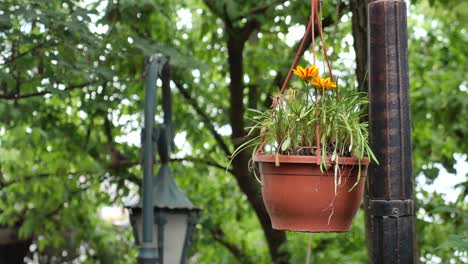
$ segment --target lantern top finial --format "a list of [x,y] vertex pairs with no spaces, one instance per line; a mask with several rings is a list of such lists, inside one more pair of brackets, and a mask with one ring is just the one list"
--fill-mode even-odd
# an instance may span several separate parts
[[185,209],[192,210],[194,209],[199,210],[199,208],[195,207],[188,198],[179,188],[176,184],[172,174],[172,172],[168,164],[162,164],[158,174],[155,181],[155,185],[153,191],[153,197],[154,205],[159,208],[176,209]]

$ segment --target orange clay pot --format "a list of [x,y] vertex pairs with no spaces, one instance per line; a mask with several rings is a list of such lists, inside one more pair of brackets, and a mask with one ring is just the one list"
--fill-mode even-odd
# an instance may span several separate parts
[[[336,196],[335,191],[334,166],[321,173],[320,166],[316,164],[317,158],[313,156],[289,156],[279,155],[279,166],[275,166],[275,156],[258,154],[253,160],[259,163],[262,183],[262,192],[264,203],[269,214],[274,229],[283,230],[309,232],[344,232],[349,231],[354,217],[358,210],[363,196],[365,177],[367,173],[368,159],[361,160],[361,177],[358,184],[353,190],[349,191],[356,182],[359,168],[359,160],[355,158],[345,157],[338,158],[341,174],[341,182],[338,186]],[[327,163],[333,164],[328,156]]]

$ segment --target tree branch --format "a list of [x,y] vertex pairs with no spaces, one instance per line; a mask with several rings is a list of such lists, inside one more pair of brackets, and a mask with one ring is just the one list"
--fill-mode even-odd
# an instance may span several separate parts
[[[0,189],[7,187],[13,184],[18,183],[22,181],[28,181],[36,179],[46,178],[51,176],[56,175],[62,174],[62,173],[39,173],[41,174],[32,175],[28,175],[17,178],[14,180],[9,181],[5,182],[0,182]],[[88,172],[63,173],[63,174],[64,175],[75,175],[73,176],[80,175],[97,173],[98,172],[92,172],[88,171]]]
[[[33,97],[42,96],[56,92],[54,91],[43,91],[41,92],[37,92],[28,94],[20,95],[19,93],[15,93],[7,94],[0,95],[0,99],[7,100],[16,100],[29,98]],[[89,81],[90,82],[83,82],[85,83],[71,85],[67,87],[63,90],[58,90],[61,91],[71,91],[71,90],[83,88],[94,83]]]
[[217,163],[216,162],[204,159],[191,157],[184,157],[182,158],[174,158],[169,161],[174,162],[189,162],[194,164],[198,163],[212,167],[216,168],[221,170],[231,172],[229,173],[234,174],[233,170],[232,169]]
[[[96,174],[100,174],[105,175],[105,171],[83,171],[81,172],[70,172],[60,173],[56,172],[46,173],[42,173],[34,175],[28,175],[17,178],[16,179],[5,182],[0,182],[0,189],[2,189],[14,184],[25,181],[28,181],[37,179],[41,179],[53,176],[61,175],[65,175],[70,176],[68,175],[76,176]],[[128,180],[135,183],[136,184],[140,184],[141,180],[135,176],[127,174],[125,177]],[[105,180],[110,178],[112,176],[110,175],[106,176],[101,177],[101,180]],[[139,162],[135,162],[129,165],[126,167],[130,167],[139,164]],[[109,167],[108,167],[107,169],[114,169]]]
[[271,8],[284,3],[289,0],[275,0],[277,1],[273,1],[270,3],[264,3],[263,5],[259,5],[240,15],[233,19],[233,21],[237,21],[241,19],[257,15],[262,14]]
[[22,57],[23,57],[28,54],[33,52],[38,49],[44,47],[45,43],[43,42],[41,42],[31,48],[30,49],[20,53],[16,54],[16,56],[8,58],[9,59],[4,58],[4,65],[14,62]]
[[210,117],[204,112],[198,104],[196,100],[192,97],[186,89],[184,89],[182,84],[178,81],[174,80],[175,85],[178,90],[182,95],[184,98],[192,107],[201,118],[205,125],[208,129],[227,157],[231,156],[231,151],[222,137],[216,130],[212,123],[212,121]]
[[240,263],[247,264],[254,263],[244,252],[244,251],[232,242],[227,240],[226,236],[223,230],[218,226],[210,230],[211,236],[212,234],[213,239],[225,247],[234,257],[238,259]]
[[260,28],[261,24],[256,18],[251,18],[249,19],[248,19],[245,25],[241,28],[239,33],[240,39],[241,42],[243,43],[248,40],[248,39],[252,33],[256,30]]
[[222,10],[219,10],[216,5],[215,3],[219,3],[218,0],[203,0],[203,1],[208,8],[212,13],[216,15],[223,20],[223,21],[230,29],[232,26],[232,22],[229,16],[227,11],[227,7],[226,3],[223,3],[223,7]]

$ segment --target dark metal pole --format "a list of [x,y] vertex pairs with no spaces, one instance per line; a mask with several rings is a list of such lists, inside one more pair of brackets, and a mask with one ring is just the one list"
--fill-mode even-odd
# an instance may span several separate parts
[[174,138],[175,135],[174,128],[172,121],[172,94],[170,85],[171,79],[171,68],[169,62],[166,62],[163,67],[161,72],[162,92],[162,96],[163,100],[162,100],[164,116],[164,124],[167,130],[168,140],[170,148],[169,147],[169,152],[175,149],[175,145]]
[[369,117],[370,143],[381,165],[373,164],[369,167],[368,188],[367,228],[370,240],[369,246],[370,258],[370,263],[380,264],[395,263],[405,264],[417,262],[414,252],[414,220],[413,197],[412,154],[410,111],[407,46],[406,2],[402,0],[377,0],[369,3],[369,22],[368,26],[369,42],[369,73],[370,83],[369,96],[370,100]]
[[156,95],[156,82],[160,71],[160,67],[163,65],[162,58],[155,55],[150,58],[150,59],[147,65],[145,77],[146,86],[145,97],[144,120],[144,133],[142,138],[143,156],[143,167],[144,173],[143,186],[143,228],[142,243],[139,249],[138,256],[138,263],[143,264],[153,264],[158,262],[158,253],[156,245],[153,241],[153,233],[154,216],[153,205],[153,160],[154,155],[153,142],[153,135]]

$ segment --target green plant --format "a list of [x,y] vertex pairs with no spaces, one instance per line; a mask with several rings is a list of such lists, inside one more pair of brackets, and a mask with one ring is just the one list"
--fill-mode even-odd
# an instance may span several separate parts
[[377,162],[376,158],[369,146],[368,135],[368,124],[363,120],[365,116],[368,102],[367,95],[359,92],[355,89],[338,89],[336,83],[328,78],[324,79],[318,75],[318,68],[314,65],[306,68],[298,67],[293,71],[306,83],[302,88],[291,87],[283,93],[275,94],[272,99],[273,103],[272,109],[263,112],[249,109],[254,116],[250,118],[254,125],[250,128],[249,135],[253,135],[256,131],[260,131],[259,135],[252,138],[237,149],[234,155],[247,148],[253,148],[253,156],[260,152],[277,156],[276,162],[279,166],[279,155],[297,155],[320,156],[322,172],[334,164],[335,174],[339,174],[338,160],[342,157],[354,157],[359,160],[368,157]]

